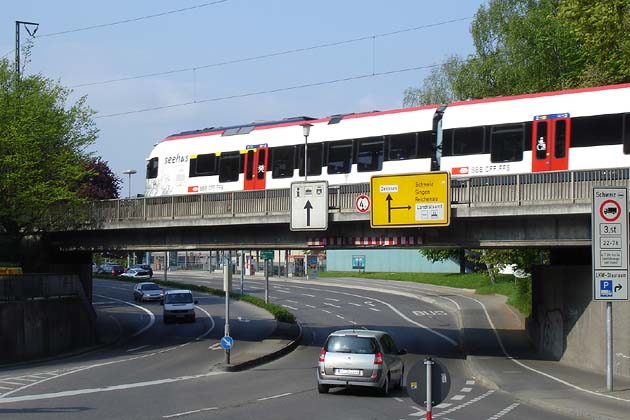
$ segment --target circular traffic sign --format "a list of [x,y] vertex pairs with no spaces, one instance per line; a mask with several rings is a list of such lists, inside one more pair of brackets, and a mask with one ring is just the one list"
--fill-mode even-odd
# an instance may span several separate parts
[[227,350],[231,349],[233,347],[234,341],[232,337],[230,336],[224,336],[221,340],[221,347]]
[[363,194],[362,194],[357,197],[357,198],[355,202],[356,209],[361,213],[366,213],[370,208],[371,204],[370,199],[367,195]]
[[604,201],[600,206],[600,215],[605,221],[610,222],[614,222],[620,217],[621,213],[621,207],[619,203],[614,200],[610,199]]
[[408,373],[405,383],[408,396],[415,402],[427,408],[426,394],[427,396],[427,380],[426,363],[431,363],[431,381],[430,379],[432,407],[439,404],[448,396],[450,388],[450,375],[445,366],[436,359],[428,358],[423,361],[416,363]]

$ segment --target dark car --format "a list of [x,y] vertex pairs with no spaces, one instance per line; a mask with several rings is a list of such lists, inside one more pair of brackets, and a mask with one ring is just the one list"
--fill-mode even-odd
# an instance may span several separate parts
[[135,264],[128,267],[131,269],[141,269],[145,271],[148,271],[151,279],[153,276],[153,271],[150,265],[146,264]]
[[110,274],[116,276],[121,274],[125,271],[123,266],[118,264],[109,263],[105,263],[100,266],[99,273]]

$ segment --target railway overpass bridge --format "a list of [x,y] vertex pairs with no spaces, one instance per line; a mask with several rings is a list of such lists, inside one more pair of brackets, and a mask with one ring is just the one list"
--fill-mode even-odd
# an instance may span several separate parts
[[370,195],[369,183],[329,187],[328,229],[324,231],[295,232],[290,230],[290,189],[231,192],[109,200],[94,203],[91,212],[92,224],[82,229],[51,233],[50,238],[55,247],[67,251],[141,250],[145,251],[231,249],[279,249],[350,248],[366,246],[408,246],[482,248],[501,247],[535,247],[546,248],[591,247],[591,204],[593,188],[599,186],[630,186],[629,168],[476,177],[451,180],[451,223],[448,227],[370,228],[370,214],[360,213],[355,207],[356,198],[362,194]]

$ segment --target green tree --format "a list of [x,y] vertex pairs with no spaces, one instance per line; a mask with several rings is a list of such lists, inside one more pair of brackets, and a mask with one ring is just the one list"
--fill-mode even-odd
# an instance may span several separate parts
[[87,105],[85,96],[73,104],[67,105],[70,91],[59,84],[40,75],[23,75],[19,80],[8,60],[0,60],[0,231],[17,242],[22,238],[55,228],[70,226],[83,220],[82,210],[87,199],[81,196],[79,192],[91,173],[85,163],[90,158],[85,149],[96,140],[97,132],[92,117],[94,113]]

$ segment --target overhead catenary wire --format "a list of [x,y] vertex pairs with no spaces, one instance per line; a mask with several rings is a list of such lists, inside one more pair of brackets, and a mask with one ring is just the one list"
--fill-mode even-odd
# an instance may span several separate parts
[[94,117],[96,119],[109,118],[174,108],[212,102],[263,95],[266,94],[282,92],[332,84],[369,78],[419,70],[423,70],[438,67],[441,65],[439,64],[426,65],[392,70],[382,72],[365,74],[336,79],[278,88],[232,95],[204,99],[160,106],[107,114],[103,115],[98,115]]
[[79,28],[57,32],[39,35],[37,38],[43,38],[56,36],[102,28],[145,20],[183,12],[219,4],[228,2],[230,0],[216,0],[218,1],[209,2],[188,7],[169,11],[122,20],[108,23]]
[[473,19],[473,17],[465,17],[407,28],[394,31],[375,34],[333,42],[319,44],[306,47],[292,49],[265,54],[203,65],[150,73],[100,81],[91,82],[69,86],[71,88],[78,88],[99,85],[109,84],[119,82],[159,76],[169,75],[183,72],[196,71],[202,69],[229,65],[293,54],[303,52],[332,47],[369,40],[373,40],[373,47],[376,39],[429,28],[436,27]]

